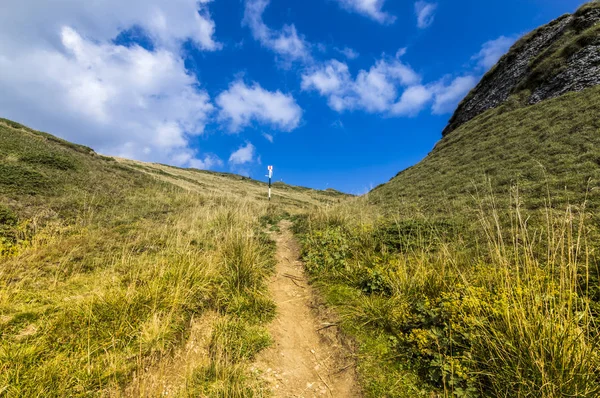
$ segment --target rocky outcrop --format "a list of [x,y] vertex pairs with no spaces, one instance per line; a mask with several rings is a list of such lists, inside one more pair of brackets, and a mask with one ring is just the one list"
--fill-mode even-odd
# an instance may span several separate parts
[[573,55],[568,60],[568,66],[565,70],[535,89],[529,100],[529,104],[533,104],[543,100],[556,97],[571,91],[580,91],[584,89],[600,83],[600,45],[593,45],[585,48]]
[[523,105],[532,104],[564,94],[571,91],[579,91],[592,86],[600,84],[600,2],[593,2],[582,7],[574,15],[565,15],[527,35],[517,42],[482,79],[479,83],[460,104],[443,132],[444,136],[471,119],[488,110],[499,106],[509,99],[512,95],[521,94]]

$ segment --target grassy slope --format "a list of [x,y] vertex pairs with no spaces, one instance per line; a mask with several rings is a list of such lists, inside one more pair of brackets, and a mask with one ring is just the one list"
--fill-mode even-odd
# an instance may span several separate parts
[[[116,159],[119,163],[132,167],[159,180],[178,186],[190,191],[223,196],[252,198],[256,200],[264,200],[267,192],[267,183],[232,174],[193,169],[184,169],[166,165],[146,163],[123,159]],[[288,185],[281,182],[274,182],[273,187],[273,204],[285,207],[293,211],[292,209],[303,210],[307,207],[338,203],[350,195],[331,190],[321,191],[308,188]]]
[[369,201],[392,208],[403,207],[416,208],[429,213],[450,214],[457,209],[464,213],[468,208],[477,209],[476,195],[489,192],[489,185],[500,198],[508,197],[507,192],[517,183],[528,207],[533,208],[543,207],[549,190],[556,205],[560,206],[569,203],[581,203],[587,194],[590,206],[595,209],[599,204],[600,192],[596,188],[600,180],[600,115],[600,87],[594,87],[579,93],[570,93],[555,99],[524,108],[512,109],[510,104],[488,111],[460,127],[441,140],[430,154],[420,163],[400,173],[389,182],[374,189],[369,195]]
[[345,195],[281,185],[277,187],[270,207],[264,197],[265,184],[235,176],[108,158],[96,154],[91,150],[3,119],[0,123],[0,396],[62,396],[117,395],[140,370],[171,356],[186,339],[196,320],[216,311],[218,316],[203,360],[193,364],[179,395],[249,396],[260,393],[260,386],[248,375],[245,363],[270,340],[261,325],[273,317],[275,307],[264,294],[264,280],[272,270],[273,246],[263,229],[283,211],[296,213],[321,203],[335,203]]
[[437,396],[483,397],[511,396],[517,397],[598,396],[600,392],[600,332],[597,322],[600,311],[600,245],[598,219],[600,208],[600,86],[529,106],[509,103],[481,115],[444,137],[422,162],[404,171],[369,194],[328,210],[321,209],[296,226],[303,240],[303,256],[315,284],[320,288],[329,303],[340,313],[342,330],[358,339],[358,367],[367,397],[426,397]]

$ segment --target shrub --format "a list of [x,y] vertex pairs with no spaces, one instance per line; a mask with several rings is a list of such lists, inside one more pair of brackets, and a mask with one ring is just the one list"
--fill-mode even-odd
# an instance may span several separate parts
[[76,170],[76,165],[74,160],[66,156],[60,155],[53,153],[34,153],[22,156],[20,160],[26,163],[33,165],[37,165],[65,171],[70,170]]
[[2,225],[7,226],[14,226],[16,225],[18,221],[18,217],[17,216],[11,209],[0,204],[0,228]]
[[0,163],[0,187],[3,187],[9,191],[18,194],[23,194],[36,195],[49,189],[52,184],[45,176],[38,172],[22,166],[13,164]]

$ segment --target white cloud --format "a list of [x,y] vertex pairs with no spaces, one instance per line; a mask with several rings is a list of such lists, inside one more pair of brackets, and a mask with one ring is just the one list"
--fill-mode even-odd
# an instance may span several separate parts
[[392,106],[391,110],[391,114],[395,116],[414,116],[420,112],[429,102],[433,95],[430,89],[421,85],[416,85],[407,88],[401,96],[399,101]]
[[336,60],[330,60],[328,63],[307,73],[302,75],[302,90],[308,90],[313,89],[318,91],[322,95],[331,95],[337,93],[339,93],[348,88],[348,84],[351,78],[348,67],[346,64]]
[[[89,145],[104,153],[144,160],[165,162],[185,166],[194,160],[195,152],[189,148],[191,136],[202,133],[213,108],[207,93],[197,88],[198,80],[186,72],[183,60],[168,50],[160,49],[150,52],[138,46],[125,47],[86,39],[69,26],[60,29],[60,48],[46,47],[37,43],[28,43],[22,50],[0,56],[0,93],[0,112],[5,116],[60,135],[67,139]],[[5,47],[0,44],[0,54],[7,54]]]
[[360,70],[355,79],[352,78],[347,65],[336,60],[331,60],[325,64],[308,71],[302,75],[302,89],[307,91],[314,90],[327,97],[330,107],[339,112],[346,110],[364,110],[371,113],[385,113],[390,111],[398,96],[399,87],[408,87],[420,84],[421,77],[409,66],[396,59],[387,60],[383,58],[368,70]]
[[[206,154],[200,159],[196,157],[196,153],[190,151],[189,155],[183,151],[180,156],[182,156],[180,164],[185,164],[192,168],[201,169],[211,169],[217,166],[222,168],[223,162],[220,158],[213,154]],[[189,156],[189,158],[185,158]]]
[[265,47],[270,49],[287,61],[306,61],[310,59],[310,45],[298,33],[294,25],[284,25],[280,31],[273,30],[266,25],[261,16],[271,0],[246,0],[243,24],[250,28],[253,38],[257,40]]
[[268,124],[283,131],[290,131],[298,127],[302,116],[302,110],[298,105],[292,95],[284,94],[279,91],[271,92],[264,89],[256,83],[251,86],[246,85],[243,81],[239,80],[230,85],[229,89],[223,92],[217,97],[216,102],[219,107],[219,120],[229,123],[230,130],[235,132],[255,121]]
[[395,22],[396,17],[382,10],[385,0],[336,0],[340,5],[347,10],[353,12],[366,16],[382,24],[390,24]]
[[254,158],[255,152],[255,147],[249,142],[245,142],[247,143],[239,148],[239,149],[232,153],[229,159],[229,163],[234,166],[237,166],[252,162]]
[[266,133],[264,133],[262,134],[265,139],[271,143],[275,142],[274,141],[274,139],[273,135]]
[[383,58],[379,60],[368,70],[361,70],[353,77],[347,64],[334,59],[308,69],[303,73],[301,86],[304,91],[315,91],[327,98],[329,107],[338,112],[358,110],[395,117],[406,116],[414,116],[430,105],[432,114],[445,114],[453,112],[459,103],[477,83],[481,74],[481,68],[489,69],[514,42],[516,37],[502,37],[485,43],[480,52],[471,58],[477,61],[476,67],[464,75],[453,78],[449,76],[424,84],[420,75],[400,59],[406,52],[405,47],[397,51],[395,59]]
[[500,58],[507,52],[517,39],[516,36],[507,37],[505,36],[501,36],[495,40],[491,40],[483,44],[480,52],[472,57],[472,60],[477,61],[477,66],[485,70],[488,70],[497,63]]
[[427,28],[433,23],[435,16],[435,12],[438,6],[437,3],[431,3],[424,1],[417,1],[415,4],[415,12],[417,16],[417,26],[421,29]]
[[[220,46],[213,38],[214,24],[208,15],[207,0],[181,0],[174,2],[165,0],[84,2],[71,0],[57,2],[37,1],[20,2],[11,0],[3,3],[3,11],[0,16],[0,113],[4,116],[55,134],[72,141],[88,145],[102,153],[181,166],[193,165],[211,167],[219,164],[211,155],[202,155],[192,148],[191,141],[195,135],[201,134],[214,109],[206,92],[200,88],[197,79],[188,73],[179,52],[181,43],[190,39],[200,49],[215,50]],[[142,29],[152,42],[154,50],[150,51],[133,44],[127,47],[114,44],[113,40],[121,33],[132,28]]]
[[3,45],[18,49],[21,44],[42,43],[46,46],[60,46],[60,40],[57,34],[63,25],[71,27],[84,37],[88,37],[101,42],[112,40],[125,29],[140,26],[159,46],[175,50],[181,42],[190,39],[202,50],[215,50],[221,46],[214,40],[215,24],[209,15],[208,4],[213,0],[109,0],[97,1],[63,0],[59,1],[29,0],[25,2],[18,0],[3,0],[0,18]]
[[360,54],[352,48],[346,47],[342,49],[338,48],[335,48],[336,51],[343,55],[348,59],[351,60],[358,58]]
[[[337,112],[360,110],[370,113],[379,113],[386,116],[397,117],[405,116],[410,117],[415,116],[430,105],[433,114],[445,114],[453,111],[459,102],[477,82],[478,78],[473,75],[460,76],[452,80],[447,76],[437,81],[424,84],[420,75],[409,66],[397,58],[389,59],[384,58],[376,62],[369,70],[360,70],[354,79],[351,74],[347,64],[336,60],[331,60],[321,65],[307,70],[302,76],[302,89],[306,91],[315,91],[327,98],[329,106]],[[398,51],[398,57],[404,55],[405,50]]]
[[396,52],[395,58],[399,59],[406,54],[407,50],[407,48],[405,47],[401,48]]
[[435,84],[432,88],[432,90],[435,96],[434,103],[432,107],[433,114],[442,114],[454,111],[459,103],[465,96],[477,83],[477,78],[473,76],[464,76],[462,77],[458,77],[453,80],[447,85],[442,81]]

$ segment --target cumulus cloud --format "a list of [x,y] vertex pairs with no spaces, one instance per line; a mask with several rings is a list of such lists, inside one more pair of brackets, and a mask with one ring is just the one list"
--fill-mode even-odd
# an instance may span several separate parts
[[111,0],[95,1],[63,0],[59,1],[31,0],[24,2],[17,0],[4,0],[0,20],[3,36],[0,40],[4,46],[16,48],[23,44],[39,43],[60,45],[60,39],[56,36],[62,26],[69,26],[85,37],[89,37],[101,42],[114,39],[122,30],[134,27],[141,27],[160,47],[177,48],[182,41],[191,40],[202,50],[217,50],[221,45],[214,40],[215,24],[209,15],[208,4],[213,0],[180,0],[176,1],[164,0]]
[[250,142],[246,142],[246,144],[241,146],[240,148],[232,153],[229,159],[229,163],[233,166],[237,166],[249,163],[253,161],[255,153],[255,148]]
[[206,91],[197,89],[198,81],[187,73],[182,59],[167,50],[148,51],[138,46],[127,47],[87,40],[71,27],[63,27],[60,32],[61,45],[58,49],[30,46],[25,50],[0,57],[0,91],[4,93],[0,98],[0,111],[5,115],[43,129],[58,133],[70,140],[87,144],[104,153],[144,160],[168,162],[183,166],[189,165],[196,153],[188,148],[190,136],[201,134],[213,108]]
[[360,70],[355,78],[352,77],[346,64],[336,60],[332,60],[307,72],[302,75],[302,89],[307,91],[311,90],[318,91],[321,95],[326,96],[330,107],[339,112],[346,110],[364,110],[371,113],[385,113],[390,111],[398,96],[399,87],[408,87],[420,84],[421,77],[409,66],[396,59],[383,59],[378,61],[368,70]]
[[473,56],[472,59],[477,62],[477,66],[487,71],[498,62],[499,59],[507,52],[517,39],[516,36],[507,37],[505,36],[501,36],[495,40],[491,40],[483,44],[480,52]]
[[[469,74],[452,79],[447,77],[426,84],[422,82],[422,77],[409,66],[397,58],[393,59],[384,58],[376,62],[369,70],[360,70],[354,79],[346,63],[335,60],[331,60],[308,70],[302,75],[302,89],[306,91],[315,91],[327,98],[328,105],[337,112],[360,110],[370,113],[377,113],[393,117],[409,117],[416,116],[423,110],[431,105],[431,112],[435,114],[445,114],[453,111],[461,100],[477,82],[477,77]],[[403,55],[405,51],[400,51],[399,56]]]
[[[179,52],[181,42],[191,40],[200,49],[215,50],[220,46],[213,38],[214,26],[206,7],[209,1],[183,0],[177,2],[150,0],[87,2],[68,0],[57,2],[31,1],[24,3],[10,0],[4,4],[0,19],[2,30],[0,38],[0,113],[4,116],[59,135],[66,139],[91,146],[102,153],[150,161],[169,163],[180,166],[213,167],[220,163],[214,155],[199,153],[189,145],[194,136],[202,133],[214,109],[209,97],[195,77],[188,73]],[[153,43],[153,51],[135,45],[115,45],[113,39],[125,30],[140,27]]]
[[270,0],[246,0],[243,24],[249,27],[253,37],[257,40],[265,47],[273,51],[287,61],[305,61],[310,59],[310,46],[303,37],[299,35],[294,25],[284,25],[282,29],[278,31],[270,28],[264,23],[262,16],[266,7],[270,4]]
[[432,110],[434,114],[443,114],[454,111],[459,103],[465,96],[477,83],[477,78],[469,75],[467,76],[457,77],[448,84],[446,84],[442,81],[435,84],[431,89],[434,94],[435,98]]
[[351,12],[354,12],[368,17],[382,24],[390,24],[395,22],[396,17],[382,10],[385,0],[337,0],[338,3],[345,9]]
[[[501,36],[497,39],[484,43],[480,52],[471,58],[477,62],[472,69],[458,77],[446,76],[436,81],[424,83],[422,78],[412,67],[400,59],[407,53],[405,48],[398,50],[395,58],[381,58],[369,70],[360,70],[354,78],[346,63],[333,59],[306,69],[302,75],[301,88],[305,91],[315,91],[327,98],[328,106],[338,112],[360,110],[394,117],[407,116],[414,116],[429,106],[432,113],[439,115],[453,112],[461,101],[477,83],[481,76],[481,69],[490,69],[515,41],[516,37]],[[428,12],[431,19],[435,7]],[[424,12],[426,7],[422,4],[420,10]]]
[[187,165],[192,168],[201,169],[211,169],[215,167],[223,167],[223,162],[220,158],[213,154],[207,154],[200,158],[198,158],[195,152],[190,151],[189,155],[183,151],[180,156],[182,156],[181,161],[178,163]]
[[431,3],[424,1],[417,1],[415,4],[415,12],[417,16],[417,25],[420,29],[424,29],[428,27],[433,23],[435,16],[435,12],[438,6],[437,3]]
[[279,91],[271,92],[262,88],[258,83],[248,86],[243,81],[239,80],[232,83],[229,88],[217,97],[216,102],[219,107],[219,119],[224,122],[229,123],[229,127],[232,132],[236,132],[249,125],[254,121],[267,124],[284,131],[291,131],[298,127],[302,116],[302,110],[298,105],[292,95],[284,94]]
[[353,49],[348,47],[346,47],[341,49],[339,48],[335,48],[336,51],[343,55],[348,59],[351,60],[355,59],[359,57],[359,53]]
[[416,85],[407,88],[402,94],[398,102],[397,102],[392,106],[390,111],[393,116],[414,116],[420,112],[429,102],[433,95],[432,91],[427,87],[420,85]]

